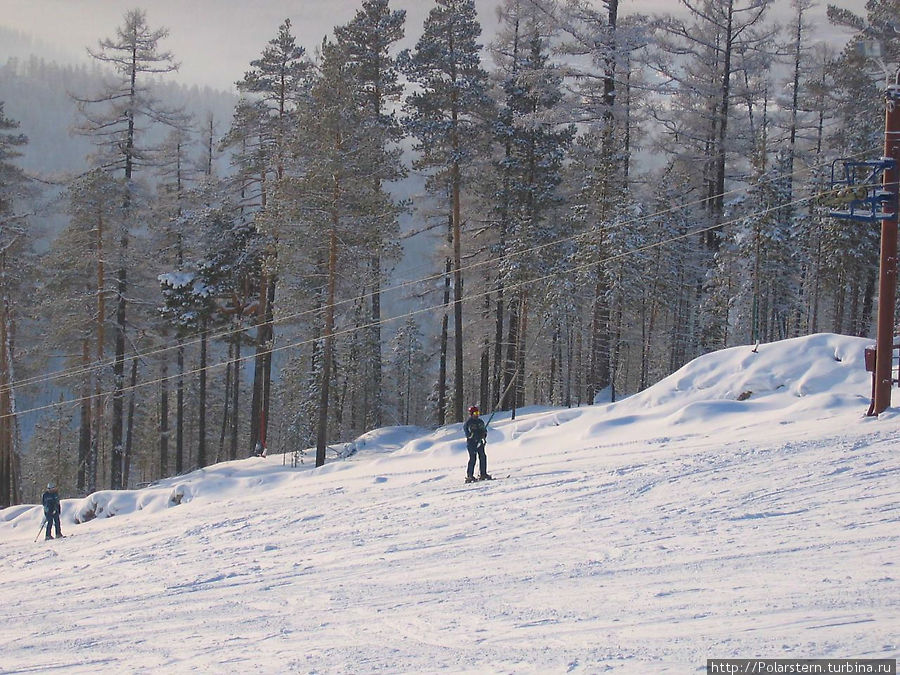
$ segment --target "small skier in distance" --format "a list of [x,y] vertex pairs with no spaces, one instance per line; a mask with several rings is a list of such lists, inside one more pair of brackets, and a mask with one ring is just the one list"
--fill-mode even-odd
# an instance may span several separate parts
[[253,456],[258,457],[267,458],[267,450],[265,446],[262,442],[258,440],[254,448]]
[[58,492],[55,483],[51,482],[47,484],[47,489],[42,496],[42,502],[46,524],[45,540],[50,540],[54,538],[51,535],[51,529],[55,524],[56,538],[62,538],[65,536],[61,533],[60,518],[60,502]]
[[491,480],[492,478],[487,472],[487,460],[485,449],[487,430],[485,422],[480,416],[480,409],[474,405],[467,408],[470,415],[464,424],[463,429],[466,436],[469,459],[467,467],[466,483],[475,482],[474,471],[477,456],[480,472],[479,480]]

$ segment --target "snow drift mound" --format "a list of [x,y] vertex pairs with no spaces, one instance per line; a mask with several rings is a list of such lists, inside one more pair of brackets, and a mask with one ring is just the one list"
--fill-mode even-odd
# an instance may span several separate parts
[[[533,452],[543,455],[571,442],[623,446],[655,440],[654,448],[676,438],[695,437],[700,444],[717,433],[727,433],[732,440],[763,434],[785,424],[797,424],[796,433],[804,435],[821,420],[839,415],[854,419],[862,418],[869,401],[871,378],[864,368],[864,349],[872,343],[869,339],[829,334],[818,334],[771,343],[734,347],[703,355],[644,391],[614,403],[569,409],[531,409],[519,411],[513,421],[508,413],[498,413],[490,425],[488,438],[489,454],[502,465],[506,454],[518,457]],[[421,455],[434,461],[466,453],[459,424],[443,427],[410,442],[390,458],[411,454]]]
[[871,390],[871,376],[864,369],[864,349],[873,343],[870,339],[830,334],[817,334],[762,345],[733,347],[699,357],[645,391],[605,408],[621,424],[623,420],[637,421],[648,416],[658,421],[665,420],[676,425],[692,422],[726,421],[732,415],[765,414],[764,423],[775,421],[769,414],[780,411],[791,417],[802,411],[813,413],[851,406],[864,410]]

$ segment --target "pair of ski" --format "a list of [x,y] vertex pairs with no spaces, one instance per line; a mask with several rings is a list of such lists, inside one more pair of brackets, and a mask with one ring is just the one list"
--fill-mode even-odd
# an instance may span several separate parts
[[475,484],[480,483],[491,482],[511,477],[509,474],[505,476],[496,476],[488,478],[472,478],[466,477],[465,482],[467,484]]

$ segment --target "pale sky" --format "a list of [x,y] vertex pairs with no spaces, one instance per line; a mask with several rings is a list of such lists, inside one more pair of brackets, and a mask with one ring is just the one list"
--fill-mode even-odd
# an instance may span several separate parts
[[[285,18],[291,18],[297,41],[311,53],[326,35],[330,36],[335,25],[343,24],[352,19],[362,0],[148,0],[129,2],[118,0],[0,0],[0,24],[55,47],[56,55],[86,59],[86,46],[95,47],[100,39],[113,36],[127,10],[136,7],[145,8],[151,28],[167,27],[171,34],[160,46],[174,53],[182,68],[174,78],[186,84],[208,85],[218,89],[233,90],[233,83],[240,79],[252,60],[258,57]],[[423,22],[434,3],[430,0],[391,0],[392,9],[407,9],[407,46],[412,46],[420,34]],[[680,4],[674,0],[620,0],[620,13],[625,14],[639,12],[645,13],[676,10]],[[476,0],[486,42],[496,23],[495,14],[496,0]],[[864,14],[865,0],[834,0],[836,4]],[[829,32],[823,3],[814,10],[813,18],[824,32]],[[790,0],[776,0],[777,10],[787,16]],[[0,43],[0,64],[9,55]]]

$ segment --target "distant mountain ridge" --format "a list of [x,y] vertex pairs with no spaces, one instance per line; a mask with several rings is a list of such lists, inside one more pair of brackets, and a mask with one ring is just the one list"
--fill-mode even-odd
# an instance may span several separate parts
[[[22,156],[17,162],[30,174],[42,177],[63,178],[66,174],[79,173],[89,167],[88,157],[93,148],[90,139],[71,133],[78,119],[78,112],[70,94],[88,95],[99,90],[106,72],[95,64],[65,65],[33,53],[27,56],[10,55],[0,65],[0,101],[4,102],[5,115],[20,123],[19,131],[27,136],[29,141],[22,149]],[[207,87],[187,86],[159,79],[156,87],[157,95],[168,104],[183,107],[201,126],[209,113],[213,114],[215,133],[220,137],[230,124],[232,112],[238,98],[233,93],[217,91]],[[0,43],[8,33],[18,35],[6,29],[0,29]],[[19,43],[34,44],[29,38],[19,35]]]
[[79,62],[88,63],[88,54],[83,50],[78,53],[40,39],[31,34],[25,33],[6,26],[0,25],[0,63],[4,63],[11,59],[26,60],[32,56],[38,56],[48,61],[77,65]]

